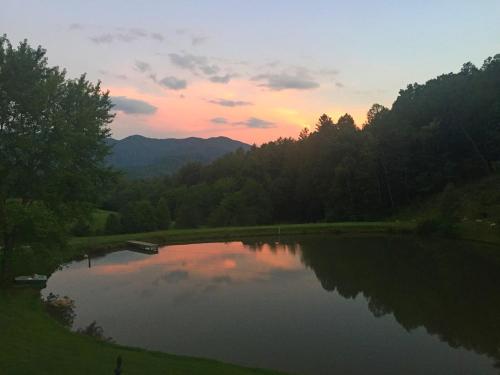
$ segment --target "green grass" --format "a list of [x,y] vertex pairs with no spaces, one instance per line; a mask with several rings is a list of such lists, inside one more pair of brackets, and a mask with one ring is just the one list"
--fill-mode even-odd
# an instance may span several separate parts
[[116,212],[99,209],[97,209],[93,211],[90,229],[92,233],[103,233],[105,229],[106,225],[106,222],[109,215],[114,213]]
[[[35,290],[7,287],[0,290],[0,361],[2,374],[111,374],[118,354],[122,356],[126,374],[257,374],[277,374],[277,372],[245,368],[210,360],[199,359],[124,347],[99,341],[93,338],[71,332],[49,316],[39,298],[39,292]],[[86,253],[96,252],[118,247],[128,240],[132,239],[153,241],[161,243],[177,243],[233,240],[247,238],[254,236],[271,236],[322,233],[329,234],[370,235],[392,233],[411,232],[414,228],[414,224],[380,222],[378,223],[356,223],[310,224],[271,226],[160,231],[156,232],[80,238],[72,238],[67,249],[58,251],[53,250],[40,253],[26,248],[22,253],[18,252],[11,266],[13,274],[23,274],[35,272],[49,274],[64,262],[80,257]]]
[[122,356],[124,374],[198,374],[202,375],[215,374],[255,375],[278,374],[277,372],[245,368],[222,363],[217,361],[178,356],[132,348],[102,342],[88,336],[72,333],[48,316],[39,300],[38,291],[26,289],[0,290],[0,374],[94,374],[112,374],[118,355]]

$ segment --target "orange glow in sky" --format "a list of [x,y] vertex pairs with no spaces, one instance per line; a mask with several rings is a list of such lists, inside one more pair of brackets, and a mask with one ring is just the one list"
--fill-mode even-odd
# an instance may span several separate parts
[[[305,127],[312,129],[320,115],[326,112],[335,119],[344,113],[340,108],[333,107],[319,101],[315,102],[310,93],[290,90],[275,91],[260,87],[250,80],[234,79],[230,83],[222,85],[204,81],[195,81],[183,92],[174,92],[151,86],[151,90],[140,90],[127,86],[108,86],[111,95],[142,101],[156,107],[155,113],[147,115],[135,114],[128,114],[118,111],[113,126],[113,131],[119,138],[121,133],[147,133],[151,133],[162,139],[166,133],[175,138],[192,136],[207,138],[205,137],[225,136],[251,144],[260,144],[282,137],[297,138],[301,130]],[[360,125],[364,121],[365,109],[352,107],[350,112]],[[217,104],[224,101],[228,103],[243,103],[230,106]],[[262,123],[252,123],[250,119],[258,119]]]
[[[466,60],[480,66],[485,58],[498,53],[500,1],[483,0],[479,3],[465,0],[378,2],[376,7],[367,6],[368,2],[324,1],[240,1],[236,6],[230,1],[100,1],[98,10],[87,2],[69,1],[2,0],[0,15],[2,29],[14,46],[26,39],[33,46],[41,45],[47,52],[49,65],[64,68],[69,79],[85,73],[91,82],[102,81],[101,87],[110,91],[117,115],[111,126],[112,136],[118,140],[135,134],[156,138],[175,138],[224,136],[256,145],[282,137],[297,138],[302,127],[313,129],[319,117],[325,113],[335,120],[348,112],[360,127],[374,102],[390,108],[401,89],[414,82],[422,83],[444,72],[457,71]],[[423,28],[407,27],[415,24],[416,14]]]

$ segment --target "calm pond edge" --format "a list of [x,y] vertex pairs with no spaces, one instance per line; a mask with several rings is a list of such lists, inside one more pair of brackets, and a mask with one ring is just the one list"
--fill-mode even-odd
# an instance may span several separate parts
[[[275,371],[246,368],[213,360],[179,356],[101,342],[93,338],[74,333],[61,325],[46,313],[40,300],[38,290],[3,288],[0,294],[0,320],[7,323],[7,328],[0,346],[0,362],[10,364],[12,372],[21,372],[54,373],[62,372],[85,373],[92,367],[92,373],[110,373],[117,356],[121,354],[124,358],[124,365],[129,374],[142,374],[163,372],[167,370],[171,373],[196,374],[280,374]],[[372,236],[396,234],[415,234],[417,226],[415,222],[349,222],[343,223],[298,224],[249,227],[210,228],[187,230],[174,230],[107,236],[72,238],[63,256],[54,257],[52,273],[60,264],[73,260],[81,259],[84,254],[98,254],[119,248],[128,240],[147,240],[165,244],[238,240],[259,236],[282,236],[312,234],[328,234],[356,236]],[[498,244],[500,242],[482,238],[471,238],[471,231],[460,231],[466,234],[456,239]],[[26,345],[42,345],[40,337],[51,338],[42,348],[29,350],[30,358],[26,354]],[[67,348],[74,348],[69,355]],[[15,367],[22,362],[22,368]]]

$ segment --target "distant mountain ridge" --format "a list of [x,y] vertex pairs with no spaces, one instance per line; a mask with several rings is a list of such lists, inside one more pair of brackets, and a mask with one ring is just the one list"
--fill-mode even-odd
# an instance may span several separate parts
[[149,138],[139,135],[133,135],[120,140],[109,138],[107,143],[112,146],[112,152],[108,158],[109,164],[117,169],[124,171],[128,176],[139,178],[171,174],[189,162],[208,163],[228,153],[235,151],[240,148],[246,150],[250,148],[248,144],[225,137],[220,136],[206,139],[194,137],[179,139],[174,138],[162,139]]

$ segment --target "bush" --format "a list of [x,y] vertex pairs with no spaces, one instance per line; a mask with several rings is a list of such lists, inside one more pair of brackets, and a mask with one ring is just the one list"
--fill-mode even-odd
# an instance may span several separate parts
[[430,218],[419,221],[416,228],[417,234],[425,236],[436,234],[442,235],[448,237],[456,237],[456,226],[453,222],[446,220],[435,218]]
[[121,226],[123,231],[129,233],[136,232],[151,231],[157,229],[157,221],[155,211],[151,203],[146,200],[130,202],[123,210],[121,213]]
[[80,217],[72,227],[71,230],[71,234],[75,235],[73,236],[81,237],[90,235],[91,231],[91,229],[90,225],[87,220],[84,219]]
[[105,233],[108,234],[116,234],[121,232],[122,230],[121,221],[119,215],[117,214],[111,213],[113,214],[109,214],[106,220],[105,229]]

